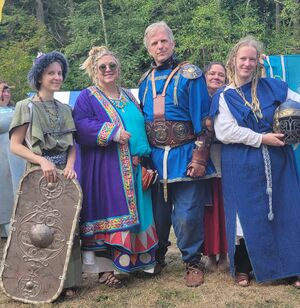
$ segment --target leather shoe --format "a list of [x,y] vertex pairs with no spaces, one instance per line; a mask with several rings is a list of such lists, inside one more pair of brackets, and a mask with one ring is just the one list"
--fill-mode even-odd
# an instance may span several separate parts
[[204,269],[203,264],[199,263],[194,263],[196,264],[186,264],[186,278],[185,276],[186,282],[186,286],[191,287],[197,287],[204,283]]
[[161,273],[163,268],[166,267],[167,264],[164,259],[163,260],[157,261],[156,266],[155,264],[154,272],[152,272],[156,275],[160,274]]

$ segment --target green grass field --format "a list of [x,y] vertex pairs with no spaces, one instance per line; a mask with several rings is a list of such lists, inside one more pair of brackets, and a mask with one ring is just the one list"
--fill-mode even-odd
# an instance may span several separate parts
[[[242,288],[234,285],[229,273],[219,272],[206,274],[204,284],[197,288],[186,288],[184,282],[184,265],[181,261],[178,249],[176,248],[174,236],[172,236],[172,245],[168,253],[167,258],[168,265],[161,275],[154,277],[140,273],[129,279],[127,287],[116,290],[98,284],[96,275],[84,276],[84,286],[77,291],[77,296],[72,299],[67,299],[59,298],[54,304],[40,305],[38,307],[50,307],[71,308],[76,307],[85,308],[102,307],[100,308],[135,307],[155,307],[159,308],[176,307],[184,307],[188,308],[201,307],[224,307],[229,308],[248,307],[255,308],[300,307],[300,291],[282,282],[259,285],[252,281],[248,288]],[[7,298],[1,290],[0,293],[0,307],[10,308],[11,307],[36,307],[36,306],[19,303]],[[4,243],[1,239],[1,257]]]

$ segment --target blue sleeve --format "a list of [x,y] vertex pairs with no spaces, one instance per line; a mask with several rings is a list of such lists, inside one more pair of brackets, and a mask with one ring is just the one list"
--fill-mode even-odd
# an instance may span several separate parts
[[225,87],[221,87],[223,88],[218,89],[212,97],[211,104],[209,112],[209,115],[213,120],[215,117],[219,112],[219,103],[220,95],[223,91]]
[[203,75],[196,79],[190,80],[189,89],[189,104],[190,116],[192,120],[193,125],[195,134],[201,133],[202,129],[202,119],[208,116],[209,112],[210,102],[210,98],[207,89],[206,83]]
[[267,87],[272,91],[275,101],[282,103],[285,102],[285,101],[287,97],[288,87],[287,83],[279,79],[271,78],[260,78],[260,82],[264,83],[262,84],[267,84]]

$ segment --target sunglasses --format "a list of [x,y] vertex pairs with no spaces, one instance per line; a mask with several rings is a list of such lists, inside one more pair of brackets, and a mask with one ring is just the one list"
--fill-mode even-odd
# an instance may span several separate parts
[[98,66],[100,67],[98,67],[101,72],[104,73],[107,69],[108,67],[110,71],[115,72],[117,68],[117,64],[112,62],[108,64],[102,64]]
[[0,87],[0,91],[10,93],[11,91],[9,87],[7,86],[5,86],[1,89]]

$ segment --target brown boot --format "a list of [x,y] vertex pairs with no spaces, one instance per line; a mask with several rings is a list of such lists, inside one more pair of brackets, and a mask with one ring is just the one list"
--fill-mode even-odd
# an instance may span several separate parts
[[196,287],[201,285],[204,281],[204,268],[203,264],[199,262],[200,263],[190,264],[186,264],[186,286],[191,287]]
[[166,267],[167,263],[165,262],[165,258],[163,257],[164,258],[157,259],[156,262],[157,262],[154,269],[154,273],[152,274],[157,275],[161,273],[163,268]]

